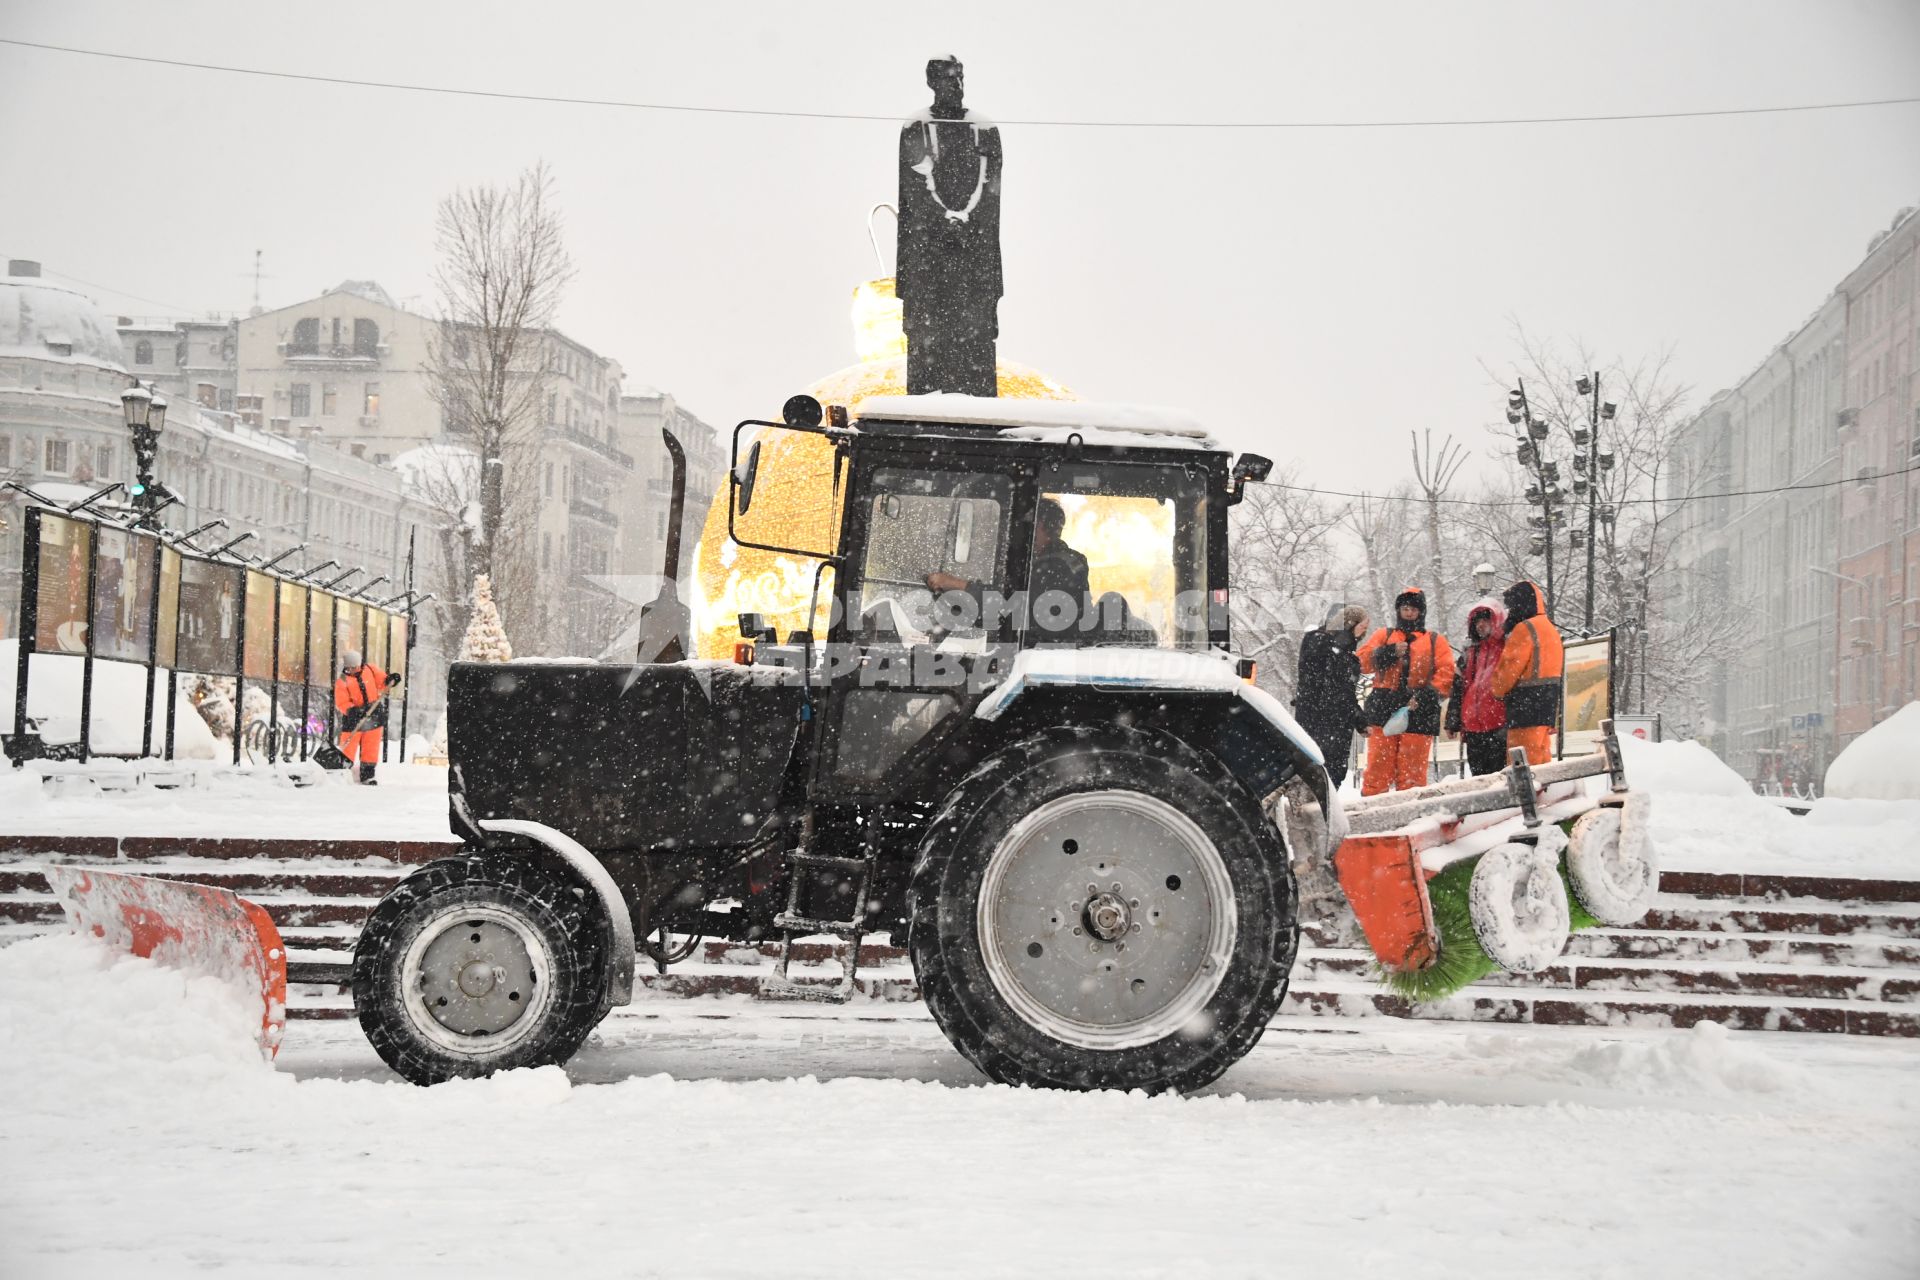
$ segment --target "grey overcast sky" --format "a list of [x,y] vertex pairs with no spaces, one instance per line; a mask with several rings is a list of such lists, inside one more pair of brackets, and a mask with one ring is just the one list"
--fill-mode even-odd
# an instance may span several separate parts
[[[1511,363],[1511,323],[1628,359],[1666,348],[1699,398],[1735,381],[1819,304],[1901,206],[1920,202],[1920,105],[1682,120],[1421,129],[1081,129],[1007,125],[1001,354],[1043,369],[1089,398],[1182,405],[1204,414],[1231,444],[1298,461],[1321,484],[1383,486],[1405,478],[1407,428],[1457,432],[1478,450],[1501,397],[1481,366]],[[254,249],[264,250],[269,308],[363,277],[428,310],[434,202],[455,185],[505,179],[541,157],[553,165],[579,275],[560,312],[563,328],[718,426],[774,411],[786,394],[851,361],[849,290],[877,271],[864,223],[869,206],[895,198],[893,123],[731,117],[478,100],[174,69],[0,45],[1,255],[38,259],[116,312],[151,315],[245,308]],[[0,0],[0,36],[282,71],[551,95],[907,116],[926,103],[925,58],[950,50],[966,62],[969,105],[994,119],[1377,120],[1656,112],[1920,95],[1920,3],[1203,4],[948,4],[178,3]]]

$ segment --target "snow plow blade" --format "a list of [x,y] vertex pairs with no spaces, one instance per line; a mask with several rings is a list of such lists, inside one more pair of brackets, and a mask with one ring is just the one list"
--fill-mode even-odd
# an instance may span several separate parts
[[263,1013],[257,1038],[265,1057],[276,1056],[285,1024],[287,971],[286,951],[276,927],[264,908],[219,888],[87,868],[48,867],[43,872],[74,930],[101,939],[112,948],[190,972],[214,976],[259,1001]]

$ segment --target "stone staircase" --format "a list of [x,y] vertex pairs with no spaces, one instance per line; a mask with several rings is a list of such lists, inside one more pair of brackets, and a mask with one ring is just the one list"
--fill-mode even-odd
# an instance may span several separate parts
[[[1441,1003],[1413,1007],[1374,981],[1368,952],[1340,946],[1325,923],[1307,922],[1283,1013],[1321,1017],[1386,1016],[1586,1026],[1687,1026],[1711,1020],[1735,1029],[1920,1036],[1920,881],[1665,872],[1653,910],[1637,927],[1577,933],[1560,961],[1539,975],[1498,974]],[[51,859],[228,887],[265,907],[280,927],[295,967],[347,964],[361,920],[374,901],[417,864],[446,854],[453,846],[436,842],[108,839],[0,838],[0,942],[65,926],[37,866]],[[640,980],[650,997],[752,996],[777,947],[709,941],[688,961],[661,975],[643,960]],[[859,990],[872,1001],[914,1001],[919,995],[905,954],[876,935],[861,945]],[[290,1018],[351,1017],[351,1000],[340,987],[301,984],[290,993]],[[823,939],[796,945],[794,976],[827,981],[839,975],[837,943]]]

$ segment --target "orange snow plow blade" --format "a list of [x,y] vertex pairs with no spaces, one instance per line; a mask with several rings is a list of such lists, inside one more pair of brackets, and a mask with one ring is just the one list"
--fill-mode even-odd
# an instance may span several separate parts
[[276,1056],[285,1023],[287,964],[283,941],[265,909],[228,891],[208,886],[85,868],[49,866],[43,872],[74,930],[104,940],[110,947],[187,971],[211,975],[237,987],[261,1003],[262,1015],[258,1039],[265,1057]]

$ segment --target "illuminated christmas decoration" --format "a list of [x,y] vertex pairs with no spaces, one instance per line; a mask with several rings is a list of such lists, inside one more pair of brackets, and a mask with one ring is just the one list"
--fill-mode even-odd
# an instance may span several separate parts
[[[824,639],[834,584],[831,568],[821,574],[818,617],[807,619],[818,559],[740,547],[728,537],[729,490],[723,474],[695,552],[695,580],[690,600],[699,658],[728,659],[738,638],[738,614],[759,613],[784,636],[809,626]],[[765,437],[750,513],[736,521],[740,534],[750,540],[822,551],[836,544],[842,495],[834,491],[833,451],[823,436],[772,430]],[[905,339],[891,277],[866,282],[854,290],[852,315],[859,362],[823,378],[805,390],[826,406],[840,405],[853,412],[868,397],[906,394]],[[1072,401],[1077,395],[1037,370],[1003,359],[996,366],[999,397]]]

